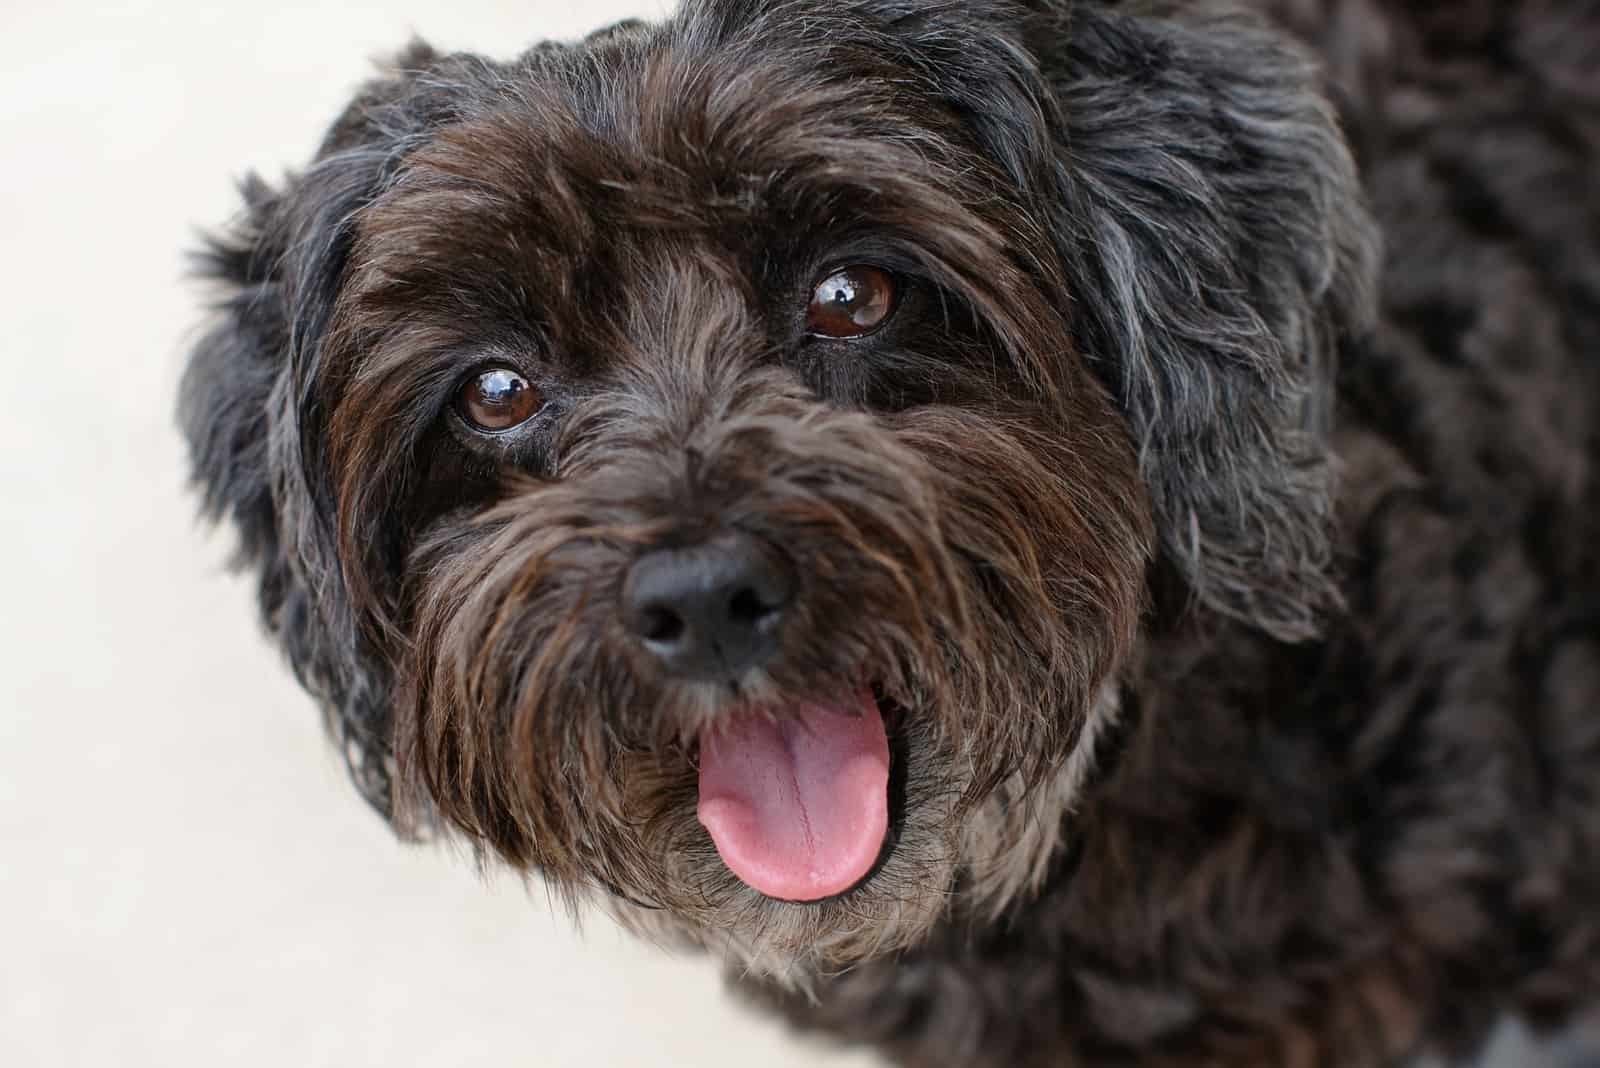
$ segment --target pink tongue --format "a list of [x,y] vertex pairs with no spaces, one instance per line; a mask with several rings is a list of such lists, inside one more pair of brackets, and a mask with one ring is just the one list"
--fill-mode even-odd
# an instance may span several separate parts
[[728,729],[704,734],[701,741],[698,817],[710,834],[724,863],[743,883],[772,898],[809,902],[841,893],[863,880],[878,858],[887,828],[888,747],[881,713],[872,694],[863,691],[851,705],[806,705],[776,720],[750,716]]

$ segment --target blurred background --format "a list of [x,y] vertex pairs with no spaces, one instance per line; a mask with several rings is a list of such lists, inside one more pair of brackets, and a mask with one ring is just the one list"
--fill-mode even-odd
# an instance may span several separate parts
[[265,1066],[868,1065],[863,1057],[831,1057],[735,1006],[709,961],[672,957],[588,916],[581,931],[534,886],[479,875],[468,858],[447,850],[402,848],[358,799],[321,732],[317,714],[257,631],[251,590],[224,570],[229,543],[196,523],[173,419],[175,383],[200,319],[202,292],[182,277],[197,227],[223,223],[237,207],[232,182],[252,167],[270,178],[306,160],[371,63],[416,33],[438,45],[510,57],[537,38],[571,36],[628,14],[661,15],[660,1],[436,0],[255,4],[171,0],[92,6],[0,3],[0,386],[0,782],[0,1064],[8,1066]]
[[[676,958],[624,936],[595,914],[578,930],[538,887],[480,874],[456,851],[400,847],[350,789],[312,708],[257,631],[250,589],[224,570],[229,541],[197,524],[172,413],[183,355],[201,320],[201,292],[182,277],[197,228],[224,222],[237,207],[232,182],[251,168],[271,178],[305,160],[375,58],[418,34],[438,45],[508,57],[538,38],[571,36],[626,15],[662,15],[662,0],[397,0],[249,5],[163,0],[97,6],[0,3],[0,397],[0,766],[0,1064],[8,1066],[248,1066],[662,1065],[863,1068],[875,1062],[806,1045],[734,1005],[708,960]],[[1489,1060],[1509,1068],[1545,1063],[1510,1029]]]

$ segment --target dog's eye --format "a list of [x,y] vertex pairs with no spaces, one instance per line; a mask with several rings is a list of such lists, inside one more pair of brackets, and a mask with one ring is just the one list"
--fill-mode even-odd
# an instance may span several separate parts
[[456,394],[456,407],[461,416],[474,428],[491,432],[508,430],[526,422],[542,408],[542,396],[523,376],[511,369],[498,367],[482,371],[467,381]]
[[889,317],[893,309],[897,289],[893,276],[879,268],[856,264],[831,273],[816,286],[807,309],[807,329],[812,335],[844,339],[864,336],[877,330]]

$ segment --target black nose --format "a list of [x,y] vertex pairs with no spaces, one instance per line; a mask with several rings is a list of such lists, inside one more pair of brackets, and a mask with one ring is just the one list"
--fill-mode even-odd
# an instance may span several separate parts
[[726,533],[693,547],[656,550],[638,559],[628,571],[622,595],[623,622],[630,632],[674,675],[716,681],[732,680],[769,659],[776,647],[778,626],[793,591],[793,575],[782,559],[758,539],[739,533]]

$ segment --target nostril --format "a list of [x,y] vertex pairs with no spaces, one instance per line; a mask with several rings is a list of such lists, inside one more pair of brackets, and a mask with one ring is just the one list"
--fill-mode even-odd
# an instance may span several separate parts
[[779,606],[767,603],[753,587],[746,586],[737,590],[728,603],[728,612],[730,620],[735,624],[748,625],[758,624],[776,612]]
[[682,617],[670,607],[664,605],[656,604],[646,606],[640,614],[639,627],[640,636],[646,640],[655,643],[671,643],[681,638],[686,630],[686,625]]

